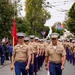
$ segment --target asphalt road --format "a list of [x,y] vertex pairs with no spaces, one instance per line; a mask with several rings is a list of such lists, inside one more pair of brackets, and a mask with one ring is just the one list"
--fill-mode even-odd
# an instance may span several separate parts
[[[68,62],[66,62],[65,69],[63,71],[63,75],[75,75],[75,66],[74,66]],[[0,68],[0,75],[12,75],[11,72],[9,64],[6,65]],[[38,73],[38,75],[48,75],[46,70],[45,69],[44,65]]]

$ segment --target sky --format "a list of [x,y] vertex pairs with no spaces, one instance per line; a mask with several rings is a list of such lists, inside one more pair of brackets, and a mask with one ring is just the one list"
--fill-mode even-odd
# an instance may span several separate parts
[[[52,7],[53,8],[46,7],[48,8],[46,8],[49,13],[50,11],[51,17],[50,19],[46,21],[45,26],[53,26],[53,24],[57,22],[61,22],[61,23],[65,20],[65,16],[67,15],[65,15],[69,9],[70,9],[72,5],[75,1],[75,0],[46,0],[46,2],[49,2]],[[21,0],[20,4],[22,5],[22,9],[23,9],[21,12],[21,16],[25,16],[25,14],[26,14],[24,10],[25,10],[25,1],[27,0]],[[66,11],[65,12],[65,10],[66,10]]]

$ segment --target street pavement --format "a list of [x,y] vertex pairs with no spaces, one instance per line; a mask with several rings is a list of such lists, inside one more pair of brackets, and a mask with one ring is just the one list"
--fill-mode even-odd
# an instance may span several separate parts
[[[74,66],[68,62],[66,62],[65,69],[63,71],[63,75],[75,75],[75,66]],[[6,63],[8,64],[4,65],[6,66],[0,67],[0,75],[12,75],[11,72],[9,62]],[[38,73],[38,75],[48,75],[46,69],[45,71],[45,67],[44,65]]]

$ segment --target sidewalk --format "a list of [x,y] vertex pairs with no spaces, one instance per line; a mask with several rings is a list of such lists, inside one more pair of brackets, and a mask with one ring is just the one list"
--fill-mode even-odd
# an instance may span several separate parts
[[8,65],[12,62],[9,60],[5,60],[4,64],[2,65],[0,65],[0,69],[7,65]]

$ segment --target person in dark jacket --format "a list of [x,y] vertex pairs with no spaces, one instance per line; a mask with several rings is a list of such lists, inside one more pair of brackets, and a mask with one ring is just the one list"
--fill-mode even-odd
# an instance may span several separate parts
[[4,63],[5,57],[5,53],[4,48],[0,42],[0,49],[1,61],[1,65],[5,64]]
[[12,58],[13,48],[11,44],[9,45],[9,49],[10,61]]
[[5,59],[8,60],[9,60],[9,54],[8,43],[3,43],[3,45],[5,52]]

